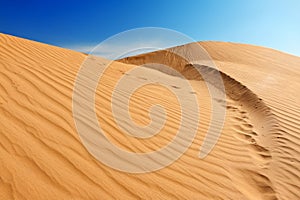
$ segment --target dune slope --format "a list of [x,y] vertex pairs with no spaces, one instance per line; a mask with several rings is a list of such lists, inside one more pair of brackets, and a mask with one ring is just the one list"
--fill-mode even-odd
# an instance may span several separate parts
[[[88,55],[7,35],[0,33],[0,161],[0,199],[298,199],[300,188],[300,142],[299,131],[300,99],[297,95],[300,91],[300,58],[269,49],[247,45],[216,42],[205,42],[201,44],[210,54],[221,72],[227,95],[225,103],[218,99],[212,100],[226,107],[226,116],[222,133],[216,146],[205,159],[199,159],[199,150],[209,126],[211,113],[210,95],[203,80],[195,74],[192,67],[186,63],[176,62],[176,58],[161,51],[132,57],[113,63],[101,79],[97,88],[95,106],[99,122],[110,140],[119,147],[132,152],[150,152],[165,146],[175,136],[180,120],[180,106],[172,93],[158,84],[152,84],[137,90],[131,99],[129,110],[133,121],[138,124],[145,125],[149,123],[149,109],[153,104],[160,103],[167,111],[167,120],[164,128],[154,137],[147,139],[138,139],[125,134],[118,128],[111,110],[111,96],[120,77],[125,76],[135,84],[143,83],[149,77],[166,80],[174,88],[195,96],[198,100],[201,119],[195,139],[189,149],[176,162],[165,168],[154,172],[142,174],[133,174],[117,171],[96,160],[84,147],[77,133],[72,114],[72,95],[75,78],[80,66]],[[129,71],[138,65],[145,64],[149,60],[170,65],[185,75],[189,80],[194,90],[183,87],[182,79],[159,70],[142,67],[140,74],[134,74]],[[89,65],[102,65],[110,61],[96,57],[91,57]],[[209,66],[200,66],[202,73],[214,73],[214,69]],[[122,98],[117,104],[119,109],[124,109]],[[184,48],[188,49],[188,45],[175,48]],[[194,119],[190,119],[190,123],[195,123]],[[124,121],[126,116],[120,115]]]
[[[242,104],[249,115],[251,123],[256,132],[256,136],[265,148],[259,148],[259,152],[267,151],[269,155],[264,157],[264,161],[268,157],[272,158],[269,162],[267,171],[268,177],[273,184],[273,188],[278,193],[277,197],[281,199],[295,199],[299,198],[299,172],[300,166],[299,159],[300,155],[299,142],[299,127],[300,123],[299,118],[299,107],[300,99],[298,95],[300,88],[299,82],[300,78],[299,70],[300,64],[300,58],[270,49],[255,46],[238,44],[221,42],[200,42],[199,44],[206,49],[218,67],[222,74],[228,96],[232,99]],[[170,56],[164,51],[155,52],[123,59],[121,61],[125,63],[130,63],[140,65],[154,60],[159,63],[170,63],[174,62],[174,57]],[[184,63],[180,63],[179,65],[171,64],[188,77],[196,78],[193,71]],[[190,45],[184,45],[176,48],[180,48],[186,52]]]

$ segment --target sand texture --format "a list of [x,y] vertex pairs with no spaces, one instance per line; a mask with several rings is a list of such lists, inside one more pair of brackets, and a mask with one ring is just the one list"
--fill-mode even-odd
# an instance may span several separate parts
[[[173,139],[180,124],[180,104],[172,92],[158,84],[150,84],[137,90],[131,98],[129,111],[132,119],[136,124],[145,125],[150,123],[149,110],[153,104],[160,103],[167,112],[166,123],[157,135],[147,139],[139,139],[125,134],[119,128],[112,113],[111,102],[113,91],[122,94],[116,104],[120,112],[124,107],[123,90],[115,89],[116,82],[123,76],[127,76],[129,86],[142,83],[153,77],[158,83],[163,80],[172,88],[184,94],[195,96],[198,100],[200,121],[194,119],[188,110],[187,115],[190,124],[198,124],[196,136],[188,150],[176,161],[167,167],[151,173],[134,174],[122,172],[111,168],[94,158],[84,147],[76,130],[72,113],[72,94],[77,73],[83,61],[87,58],[85,54],[7,35],[0,33],[0,199],[6,200],[13,199],[139,199],[274,199],[296,200],[300,197],[300,58],[267,48],[248,45],[220,42],[204,42],[200,43],[209,53],[220,71],[226,91],[226,99],[212,99],[204,81],[195,71],[192,66],[165,51],[160,51],[131,57],[112,63],[101,79],[97,88],[95,106],[98,120],[110,141],[117,146],[128,151],[142,153],[154,151],[165,146]],[[226,108],[225,122],[219,140],[208,156],[203,159],[199,159],[199,151],[207,132],[211,117],[211,106],[214,102]],[[131,73],[130,70],[149,61],[154,61],[171,66],[182,74],[190,83],[194,90],[184,87],[184,78],[175,75],[158,68],[141,67],[139,73]],[[86,64],[101,65],[110,61],[92,55]],[[204,64],[200,66],[202,72],[207,74],[214,73],[214,69]],[[187,52],[191,44],[174,48]],[[126,116],[121,111],[119,117],[125,120]],[[85,121],[84,112],[80,120]],[[165,117],[157,114],[158,119]]]

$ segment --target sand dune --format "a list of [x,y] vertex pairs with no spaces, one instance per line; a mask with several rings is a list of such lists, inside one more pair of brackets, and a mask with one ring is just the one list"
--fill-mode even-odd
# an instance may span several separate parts
[[[180,124],[180,106],[173,93],[158,84],[151,84],[136,91],[130,101],[130,112],[132,120],[137,124],[146,125],[150,122],[149,109],[154,103],[160,103],[167,112],[166,124],[157,135],[148,139],[138,139],[125,134],[118,127],[112,114],[111,97],[114,91],[124,96],[123,90],[115,89],[116,82],[125,75],[132,84],[142,83],[154,76],[158,82],[162,80],[167,81],[173,89],[196,97],[199,102],[200,119],[195,139],[183,156],[167,167],[151,173],[139,174],[126,173],[111,168],[96,160],[84,147],[76,130],[72,113],[72,93],[77,73],[83,61],[87,58],[85,54],[7,35],[0,34],[0,117],[0,199],[256,199],[298,199],[300,195],[300,107],[300,71],[300,58],[270,49],[247,45],[217,42],[201,42],[202,46],[207,50],[219,68],[226,90],[226,103],[219,99],[211,99],[207,86],[199,74],[195,73],[194,67],[165,51],[160,51],[132,57],[113,62],[100,81],[96,93],[96,109],[98,120],[111,142],[123,149],[134,152],[147,152],[154,151],[166,145],[173,139]],[[220,137],[216,145],[207,157],[199,160],[199,151],[210,123],[211,106],[214,102],[226,107],[225,123]],[[183,86],[183,79],[160,69],[141,67],[140,73],[133,73],[129,70],[150,61],[154,61],[171,66],[185,76],[193,87],[193,91]],[[89,65],[102,65],[110,61],[98,57],[90,56]],[[204,64],[197,66],[202,73],[210,75],[216,73],[214,69]],[[188,52],[191,44],[174,48]],[[122,112],[124,102],[121,97],[117,105]],[[190,118],[190,123],[196,123],[195,119]],[[120,111],[121,120],[125,117]],[[87,122],[89,128],[95,128]],[[209,84],[217,86],[213,81]]]

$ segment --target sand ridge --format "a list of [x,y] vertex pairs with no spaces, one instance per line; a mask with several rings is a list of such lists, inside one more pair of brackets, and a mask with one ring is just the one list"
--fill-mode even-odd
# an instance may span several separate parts
[[[0,38],[0,81],[0,110],[1,114],[0,127],[0,195],[1,199],[295,199],[299,198],[300,168],[299,130],[300,126],[299,117],[299,99],[297,95],[300,91],[299,70],[300,58],[262,47],[218,42],[205,42],[201,44],[210,54],[220,70],[225,85],[227,97],[226,102],[227,113],[221,137],[212,152],[204,159],[198,159],[199,150],[210,122],[210,97],[205,84],[201,78],[194,73],[193,68],[185,63],[176,62],[176,58],[161,52],[156,52],[129,58],[114,63],[104,76],[96,91],[96,108],[98,119],[108,134],[108,138],[115,144],[127,150],[135,152],[145,152],[154,150],[168,143],[174,136],[174,132],[177,128],[180,115],[178,103],[172,95],[161,95],[169,92],[164,88],[153,84],[138,91],[132,99],[130,112],[136,123],[145,124],[149,121],[148,108],[153,103],[161,102],[168,110],[168,122],[158,135],[148,140],[140,140],[124,134],[117,128],[111,112],[110,98],[116,82],[122,76],[126,75],[133,81],[144,82],[142,74],[137,77],[129,73],[131,68],[145,63],[148,59],[171,65],[188,77],[200,102],[200,113],[202,117],[198,127],[197,136],[186,153],[170,166],[155,172],[144,174],[131,174],[113,170],[92,157],[82,144],[76,131],[72,114],[72,91],[77,72],[86,55],[81,53],[7,35],[1,33]],[[174,88],[185,90],[179,86],[181,79],[155,69],[144,68],[145,72],[167,79],[176,79],[178,83]],[[214,69],[204,65],[199,65],[204,74],[214,73]],[[96,57],[91,63],[102,64],[108,60]],[[176,48],[189,48],[187,45]],[[222,101],[213,99],[222,105]]]

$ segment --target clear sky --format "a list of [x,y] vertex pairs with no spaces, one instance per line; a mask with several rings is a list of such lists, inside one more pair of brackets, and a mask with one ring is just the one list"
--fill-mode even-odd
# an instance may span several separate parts
[[44,1],[40,0],[36,1],[0,0],[0,32],[22,37],[50,44],[81,50],[90,47],[115,34],[129,29],[141,27],[162,27],[176,30],[185,34],[199,41],[207,40],[220,41],[227,41],[259,45],[273,48],[300,56],[300,0],[213,0],[209,1],[199,0],[191,1],[193,0],[136,0],[118,1],[114,0],[100,1],[78,1],[74,0],[60,1]]

